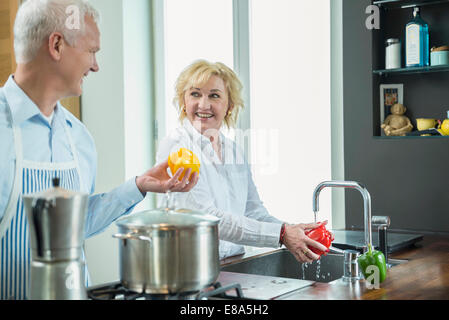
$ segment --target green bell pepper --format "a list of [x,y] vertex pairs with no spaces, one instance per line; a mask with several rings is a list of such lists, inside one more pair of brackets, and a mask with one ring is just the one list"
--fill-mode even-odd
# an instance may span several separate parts
[[[368,250],[365,254],[361,255],[358,259],[359,266],[365,278],[371,285],[375,285],[375,271],[373,267],[369,268],[371,266],[377,267],[379,274],[379,283],[381,283],[386,279],[386,275],[387,271],[386,262],[384,254],[380,251],[372,250],[371,244],[368,245]],[[374,275],[373,278],[369,276]]]

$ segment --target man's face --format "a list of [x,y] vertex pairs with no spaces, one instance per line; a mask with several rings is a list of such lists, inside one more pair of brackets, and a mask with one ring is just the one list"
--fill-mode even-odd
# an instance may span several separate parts
[[87,76],[90,71],[96,72],[100,70],[96,59],[96,54],[100,49],[100,33],[97,26],[91,17],[86,16],[85,21],[85,34],[78,37],[74,48],[66,44],[65,51],[61,60],[63,84],[65,88],[67,88],[66,96],[80,96],[82,93],[83,78]]

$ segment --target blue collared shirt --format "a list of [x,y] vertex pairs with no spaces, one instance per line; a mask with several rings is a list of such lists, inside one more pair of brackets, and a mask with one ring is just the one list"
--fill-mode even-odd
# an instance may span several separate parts
[[0,88],[0,222],[4,215],[12,189],[15,171],[15,161],[16,157],[12,125],[12,120],[20,126],[22,134],[23,154],[24,159],[35,162],[67,162],[73,160],[69,142],[63,126],[67,125],[75,145],[79,160],[80,172],[84,184],[81,191],[91,194],[89,200],[85,234],[86,238],[101,232],[119,217],[130,212],[144,197],[137,187],[134,178],[127,181],[123,184],[108,193],[94,195],[97,159],[97,155],[94,140],[84,125],[58,102],[51,124],[46,120],[36,105],[15,82],[11,75],[4,87]]

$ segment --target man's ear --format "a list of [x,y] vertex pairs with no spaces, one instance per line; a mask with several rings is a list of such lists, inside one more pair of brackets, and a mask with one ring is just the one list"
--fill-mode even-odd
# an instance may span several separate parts
[[48,41],[49,51],[50,56],[55,60],[58,61],[61,59],[62,52],[64,48],[65,44],[65,42],[62,34],[58,32],[53,32],[50,36]]

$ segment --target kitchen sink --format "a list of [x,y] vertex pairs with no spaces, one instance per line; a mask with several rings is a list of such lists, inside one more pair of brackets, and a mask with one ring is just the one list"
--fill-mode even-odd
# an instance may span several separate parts
[[[246,259],[241,261],[222,266],[221,271],[270,276],[306,280],[327,283],[338,279],[342,277],[344,272],[344,256],[341,254],[328,254],[320,259],[311,263],[299,263],[288,250],[283,249],[272,252],[253,258]],[[406,260],[389,259],[389,263],[388,267],[392,267],[407,262]]]
[[321,282],[330,282],[343,276],[344,259],[343,255],[335,254],[328,254],[319,260],[312,263],[299,263],[288,250],[284,249],[278,251],[272,252],[261,256],[222,266],[221,271],[232,272],[261,275],[314,281]]

